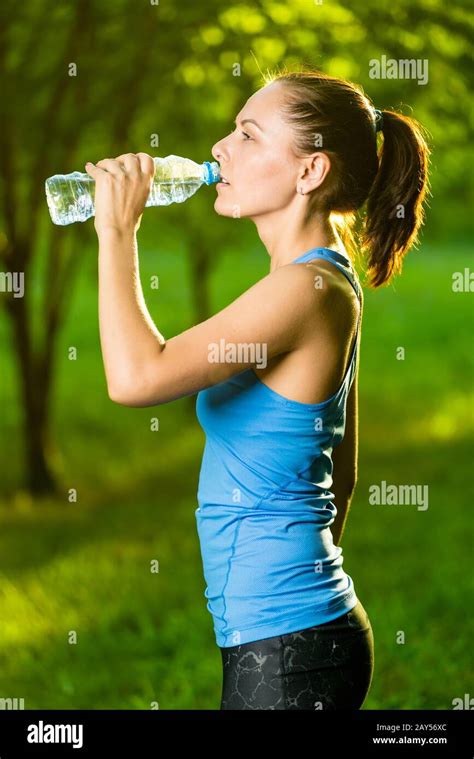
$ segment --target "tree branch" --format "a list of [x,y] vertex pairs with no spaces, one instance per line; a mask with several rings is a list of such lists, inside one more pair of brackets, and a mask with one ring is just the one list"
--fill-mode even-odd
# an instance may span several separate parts
[[[27,232],[31,237],[35,236],[38,220],[39,205],[44,196],[43,185],[48,165],[48,146],[57,139],[58,131],[57,123],[59,119],[61,105],[70,89],[65,82],[65,74],[60,73],[52,89],[52,95],[45,110],[43,122],[44,128],[41,135],[41,139],[36,151],[36,161],[33,165],[31,174],[30,191],[28,202],[29,215]],[[59,72],[63,71],[65,63],[72,60],[80,47],[83,35],[88,26],[90,4],[90,0],[82,0],[76,7],[76,14],[70,28],[61,58],[64,63],[59,65]],[[41,185],[41,192],[38,191]]]

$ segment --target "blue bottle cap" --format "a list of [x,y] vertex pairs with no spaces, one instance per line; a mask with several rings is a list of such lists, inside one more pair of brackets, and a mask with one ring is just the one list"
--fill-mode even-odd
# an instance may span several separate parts
[[207,185],[218,182],[220,178],[220,167],[218,163],[214,161],[213,162],[205,161],[203,164],[204,170],[204,181]]

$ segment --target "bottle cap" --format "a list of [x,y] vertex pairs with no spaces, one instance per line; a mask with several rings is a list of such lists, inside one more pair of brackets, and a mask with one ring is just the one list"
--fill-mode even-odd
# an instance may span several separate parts
[[214,183],[218,181],[220,177],[220,167],[218,163],[214,161],[212,162],[206,161],[203,163],[204,171],[204,182],[208,185]]

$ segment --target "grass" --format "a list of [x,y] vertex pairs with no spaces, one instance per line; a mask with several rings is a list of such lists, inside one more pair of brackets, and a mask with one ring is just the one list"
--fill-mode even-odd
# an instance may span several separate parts
[[[150,709],[157,701],[160,709],[218,709],[221,683],[221,663],[204,597],[205,585],[195,524],[196,492],[204,436],[192,412],[194,397],[149,409],[128,409],[112,404],[107,397],[98,337],[95,251],[89,251],[72,299],[70,316],[60,338],[52,413],[57,465],[65,495],[33,503],[17,486],[22,469],[16,377],[11,356],[4,350],[4,430],[9,460],[4,472],[0,505],[0,697],[25,698],[25,709]],[[451,709],[453,699],[469,692],[471,617],[466,611],[472,592],[472,496],[467,475],[472,457],[472,310],[469,293],[452,293],[451,272],[465,268],[469,247],[425,245],[407,257],[403,275],[390,288],[366,293],[359,382],[360,424],[359,480],[343,540],[345,566],[371,619],[376,645],[374,679],[364,709]],[[160,253],[141,245],[141,273],[148,307],[160,330],[168,337],[191,325],[185,261],[171,249]],[[213,308],[221,308],[268,270],[264,252],[250,251],[225,256],[212,276]],[[414,505],[370,505],[368,488],[385,480],[389,484],[428,485],[429,507],[423,512]],[[145,284],[158,272],[161,289],[153,291]],[[5,346],[7,325],[1,316],[0,337]],[[77,361],[68,360],[68,347],[77,346]],[[159,431],[151,431],[151,419],[159,418]],[[396,358],[399,347],[405,348],[404,360]]]

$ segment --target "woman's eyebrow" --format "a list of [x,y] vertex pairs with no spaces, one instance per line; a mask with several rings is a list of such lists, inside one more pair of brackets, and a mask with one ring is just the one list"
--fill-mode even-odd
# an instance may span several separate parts
[[[248,122],[250,122],[256,125],[262,132],[264,131],[261,127],[254,119],[248,118],[249,119],[245,119],[239,123],[241,123],[241,126]],[[237,119],[236,120],[235,118],[234,123],[237,124]]]

